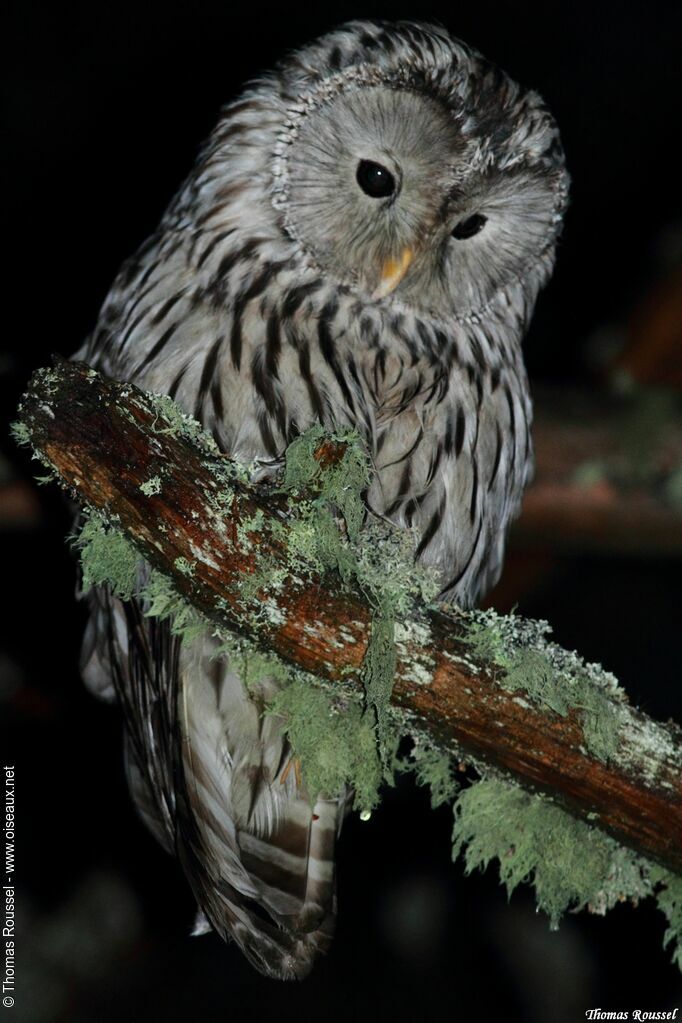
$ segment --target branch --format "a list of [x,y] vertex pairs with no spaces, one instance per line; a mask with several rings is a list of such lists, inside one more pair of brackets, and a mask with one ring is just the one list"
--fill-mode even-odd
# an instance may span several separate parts
[[[84,365],[59,362],[55,369],[37,371],[23,400],[18,431],[79,501],[119,524],[150,564],[170,577],[178,591],[209,619],[256,641],[285,661],[337,687],[357,686],[371,631],[372,607],[358,586],[330,576],[292,568],[287,545],[297,503],[270,483],[252,484],[230,460],[209,449],[197,426],[182,418],[170,399],[153,397],[128,384],[112,383]],[[472,643],[470,615],[444,606],[423,608],[415,620],[396,623],[397,657],[392,705],[401,709],[442,748],[500,770],[532,790],[545,792],[576,816],[590,820],[618,840],[677,873],[682,873],[682,746],[678,727],[653,721],[627,703],[614,687],[598,686],[598,698],[613,724],[613,742],[602,748],[588,740],[595,704],[562,706],[559,691],[540,702],[529,680],[524,697],[490,643]],[[548,644],[549,658],[570,663],[572,656]],[[315,457],[334,460],[334,449],[322,444]],[[268,588],[266,576],[280,580],[278,586]]]

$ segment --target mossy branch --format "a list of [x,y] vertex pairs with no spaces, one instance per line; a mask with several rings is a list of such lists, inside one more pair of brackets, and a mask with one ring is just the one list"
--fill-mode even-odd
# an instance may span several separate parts
[[[424,736],[426,755],[417,744],[415,762],[418,773],[448,789],[448,770],[432,752],[439,750],[518,782],[671,871],[682,874],[682,745],[676,725],[657,723],[629,705],[613,677],[546,640],[547,627],[512,616],[465,612],[433,603],[428,573],[410,572],[399,535],[379,523],[360,529],[357,488],[347,482],[363,468],[352,464],[353,446],[332,443],[319,432],[287,460],[287,486],[281,479],[252,483],[248,472],[220,454],[195,423],[180,414],[170,399],[151,396],[128,384],[112,383],[84,365],[59,362],[54,369],[37,371],[22,402],[17,433],[75,498],[122,532],[146,560],[201,616],[315,677],[337,693],[365,690],[374,706],[380,732],[388,711],[410,722],[410,733]],[[340,535],[331,512],[315,503],[315,465],[327,469],[327,495],[344,516],[346,532]],[[375,665],[395,661],[392,695]],[[459,805],[460,829],[472,817]]]

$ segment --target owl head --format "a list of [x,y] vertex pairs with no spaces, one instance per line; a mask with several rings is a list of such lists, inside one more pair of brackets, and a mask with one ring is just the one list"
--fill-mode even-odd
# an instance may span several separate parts
[[565,204],[568,182],[557,127],[537,94],[521,89],[502,72],[440,28],[410,23],[382,24],[355,21],[291,56],[279,69],[280,94],[287,105],[285,123],[277,141],[272,192],[285,232],[300,248],[308,264],[376,301],[396,300],[446,319],[470,317],[485,309],[494,295],[512,283],[532,278],[535,292],[551,269],[555,244]]

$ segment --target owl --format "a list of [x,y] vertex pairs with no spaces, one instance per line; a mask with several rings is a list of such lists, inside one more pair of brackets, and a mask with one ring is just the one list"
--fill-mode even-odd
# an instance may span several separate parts
[[[374,470],[367,496],[368,510],[417,536],[415,557],[439,572],[443,598],[470,607],[499,577],[506,534],[532,470],[531,407],[520,345],[539,290],[550,275],[568,189],[558,129],[541,101],[439,26],[358,21],[346,25],[287,57],[228,106],[157,230],[120,269],[90,339],[76,355],[110,376],[172,397],[211,433],[222,451],[245,464],[276,466],[292,439],[316,422],[332,429],[354,427],[364,439]],[[199,905],[195,933],[210,930],[235,941],[258,970],[277,978],[302,978],[331,940],[336,910],[335,845],[353,793],[330,791],[313,798],[296,770],[279,722],[262,711],[276,683],[266,678],[248,693],[237,669],[212,639],[181,640],[134,601],[122,603],[102,588],[89,593],[90,617],[83,644],[82,673],[89,689],[123,709],[126,773],[136,809],[160,843],[178,858]]]

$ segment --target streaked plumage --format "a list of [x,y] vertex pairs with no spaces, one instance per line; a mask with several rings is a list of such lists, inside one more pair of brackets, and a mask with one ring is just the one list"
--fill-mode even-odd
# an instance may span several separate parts
[[[520,345],[537,293],[550,274],[568,186],[558,133],[542,102],[441,29],[406,23],[392,24],[351,23],[293,55],[229,106],[155,235],[124,265],[103,307],[96,330],[78,355],[111,375],[172,396],[209,429],[222,449],[243,462],[277,460],[293,437],[314,422],[357,426],[367,442],[377,472],[367,498],[372,510],[420,533],[417,556],[440,569],[446,597],[470,606],[499,576],[506,531],[531,472],[530,405]],[[157,838],[180,858],[202,910],[198,925],[235,939],[258,968],[279,977],[303,976],[331,936],[335,911],[334,848],[349,794],[331,793],[311,807],[274,720],[259,713],[272,682],[249,699],[239,678],[206,641],[182,644],[132,605],[124,606],[98,591],[84,647],[84,677],[94,692],[120,700],[126,718],[128,778],[138,809]]]

